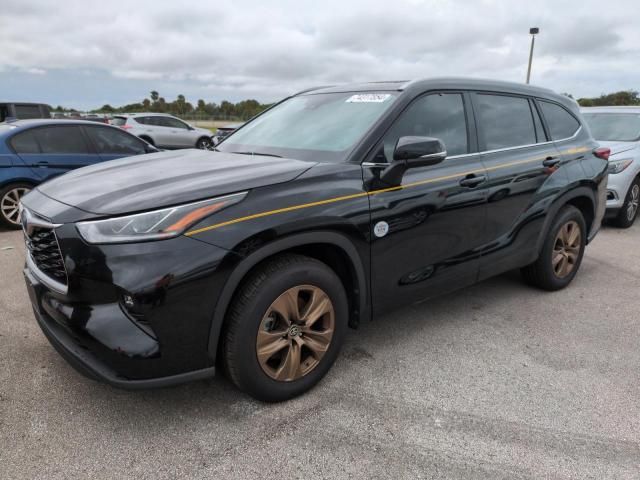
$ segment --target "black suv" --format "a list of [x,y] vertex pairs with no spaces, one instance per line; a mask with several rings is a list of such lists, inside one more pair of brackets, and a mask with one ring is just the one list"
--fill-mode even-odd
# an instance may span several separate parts
[[574,101],[545,89],[500,82],[457,79],[434,79],[408,82],[375,83],[313,89],[285,99],[234,132],[212,151],[162,152],[86,167],[45,183],[23,198],[22,219],[28,250],[25,279],[38,323],[55,348],[82,373],[123,388],[146,388],[211,377],[218,363],[238,387],[258,399],[275,402],[307,391],[326,374],[336,358],[347,329],[391,309],[466,286],[509,270],[521,268],[526,281],[545,290],[558,290],[570,283],[578,271],[586,244],[596,235],[605,209],[607,154],[592,138]]

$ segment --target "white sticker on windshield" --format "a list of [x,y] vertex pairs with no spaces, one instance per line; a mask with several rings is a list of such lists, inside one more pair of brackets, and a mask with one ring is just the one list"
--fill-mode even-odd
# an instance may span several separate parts
[[346,103],[382,103],[392,96],[389,94],[380,94],[368,93],[366,94],[357,94],[350,97],[346,100]]

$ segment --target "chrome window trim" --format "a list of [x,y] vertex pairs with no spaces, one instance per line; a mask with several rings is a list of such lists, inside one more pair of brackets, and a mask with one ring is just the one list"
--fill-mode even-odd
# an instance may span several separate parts
[[[455,155],[447,157],[446,159],[452,159],[463,158],[477,155],[481,155],[504,152],[508,151],[521,149],[554,144],[555,143],[562,142],[575,139],[582,130],[582,126],[581,124],[573,135],[562,139],[517,146],[483,151],[464,154]],[[390,163],[363,162],[361,165],[365,167],[381,167],[390,165]]]

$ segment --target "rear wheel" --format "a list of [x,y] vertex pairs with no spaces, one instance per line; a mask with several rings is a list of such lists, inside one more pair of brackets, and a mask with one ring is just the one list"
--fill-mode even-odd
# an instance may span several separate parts
[[523,276],[529,284],[543,289],[552,291],[564,288],[573,280],[581,264],[586,244],[586,225],[582,213],[575,207],[567,204],[557,215],[547,235],[539,257],[534,263],[522,269]]
[[0,190],[0,222],[3,226],[18,230],[20,228],[19,211],[19,204],[22,197],[32,189],[32,185],[21,183],[15,183],[7,186]]
[[619,212],[612,222],[616,227],[623,228],[628,228],[633,225],[637,216],[640,199],[640,178],[636,178],[631,185],[628,192],[623,205]]
[[339,278],[328,266],[314,259],[299,255],[287,254],[276,258],[258,267],[239,290],[231,307],[223,339],[223,355],[228,375],[237,387],[259,400],[268,401],[282,401],[301,394],[313,387],[328,371],[338,355],[346,331],[348,310],[346,295]]

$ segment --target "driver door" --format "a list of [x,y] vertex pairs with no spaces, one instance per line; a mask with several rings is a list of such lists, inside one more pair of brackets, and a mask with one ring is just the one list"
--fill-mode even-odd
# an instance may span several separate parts
[[[487,208],[487,173],[477,152],[477,143],[469,95],[462,92],[429,93],[416,99],[403,112],[385,135],[372,162],[363,164],[365,184],[370,192],[371,226],[371,288],[375,315],[394,308],[438,295],[476,282],[479,270],[479,252],[483,242]],[[439,138],[445,145],[448,157],[439,164],[407,170],[398,189],[390,188],[378,178],[383,167],[378,164],[392,161],[394,148],[398,139],[404,136],[423,136]]]

